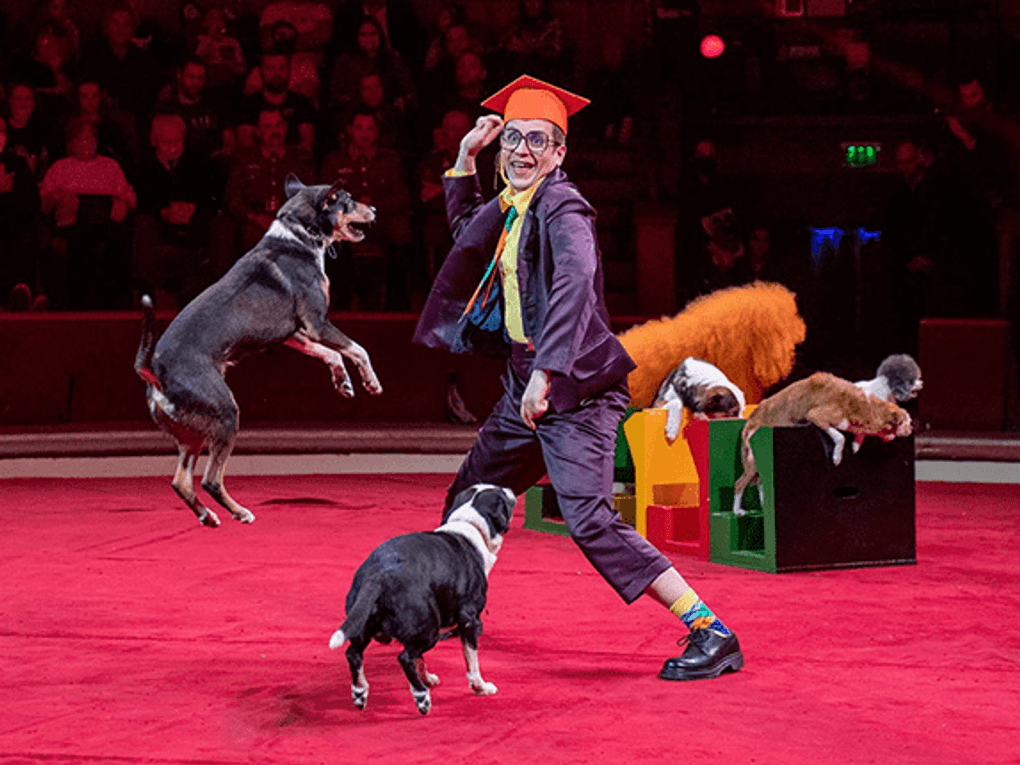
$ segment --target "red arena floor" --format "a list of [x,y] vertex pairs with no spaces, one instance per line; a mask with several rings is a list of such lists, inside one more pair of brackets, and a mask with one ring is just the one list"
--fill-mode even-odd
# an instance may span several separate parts
[[442,642],[427,658],[441,680],[428,717],[419,716],[396,660],[397,646],[372,645],[365,658],[371,692],[365,712],[352,707],[345,659],[326,644],[343,619],[343,601],[354,570],[374,546],[392,535],[436,527],[449,473],[233,477],[228,487],[257,517],[255,524],[202,528],[171,491],[169,477],[15,478],[0,481],[0,687],[0,763],[281,764],[341,763],[647,763],[690,762],[819,764],[910,763],[1020,763],[1020,555],[1020,485],[921,482],[917,483],[917,565],[773,575],[673,556],[682,574],[740,637],[747,662],[745,670],[710,681],[666,684],[655,677],[664,659],[676,653],[683,626],[651,601],[624,606],[567,538],[524,529],[521,504],[492,577],[480,657],[483,676],[500,688],[496,696],[474,697],[468,688],[459,646]]

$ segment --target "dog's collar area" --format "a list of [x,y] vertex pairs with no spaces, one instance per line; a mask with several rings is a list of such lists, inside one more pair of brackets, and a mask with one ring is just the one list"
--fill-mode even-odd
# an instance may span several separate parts
[[481,554],[484,564],[486,576],[490,572],[502,543],[502,538],[499,534],[494,538],[490,538],[487,521],[470,505],[463,505],[452,512],[442,526],[438,527],[435,531],[460,535],[469,541]]

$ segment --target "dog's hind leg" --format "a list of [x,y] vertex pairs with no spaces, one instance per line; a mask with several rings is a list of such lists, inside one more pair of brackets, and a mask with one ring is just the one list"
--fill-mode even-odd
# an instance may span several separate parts
[[215,441],[209,443],[209,458],[201,485],[216,501],[230,512],[234,519],[242,523],[252,523],[256,517],[247,509],[237,503],[227,492],[223,482],[226,463],[232,451],[233,445],[233,438],[229,441]]
[[[757,430],[757,427],[748,429],[746,425],[741,435],[741,457],[743,468],[743,473],[736,481],[734,487],[733,512],[737,515],[744,515],[748,512],[742,506],[743,494],[747,487],[758,475],[756,464],[750,442],[751,438]],[[762,493],[759,485],[759,493]]]
[[193,472],[195,463],[201,449],[201,444],[193,445],[179,444],[179,458],[172,485],[175,491],[181,498],[193,511],[203,525],[210,527],[218,527],[220,522],[217,516],[200,502],[194,490],[193,481]]
[[404,649],[399,655],[398,659],[411,686],[411,692],[419,712],[424,715],[430,711],[431,705],[431,697],[429,688],[419,675],[417,667],[419,662],[422,658],[421,651],[406,645]]
[[217,502],[228,510],[235,520],[244,523],[252,523],[256,518],[251,512],[237,503],[227,492],[223,482],[226,464],[230,456],[239,427],[239,411],[231,393],[225,382],[221,378],[222,386],[217,392],[219,401],[212,402],[216,409],[217,415],[211,423],[206,434],[209,456],[201,485]]
[[494,684],[484,681],[480,673],[477,649],[477,643],[471,645],[467,640],[462,637],[462,644],[467,672],[467,677],[471,690],[477,695],[491,695],[497,693],[498,689]]
[[352,641],[347,650],[346,654],[352,677],[351,691],[353,704],[358,710],[363,710],[367,704],[369,686],[364,671],[363,654],[368,643]]

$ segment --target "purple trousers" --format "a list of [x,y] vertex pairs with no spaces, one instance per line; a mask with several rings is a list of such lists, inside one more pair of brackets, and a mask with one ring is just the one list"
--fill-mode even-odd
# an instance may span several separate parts
[[629,603],[637,599],[653,580],[673,565],[627,523],[612,508],[612,485],[617,432],[629,398],[625,379],[569,412],[549,411],[536,420],[536,431],[529,429],[520,417],[520,405],[526,382],[510,361],[503,379],[505,392],[481,428],[476,441],[461,466],[447,496],[447,510],[456,494],[477,481],[509,487],[518,496],[547,474],[556,493],[559,509],[574,541],[603,578]]

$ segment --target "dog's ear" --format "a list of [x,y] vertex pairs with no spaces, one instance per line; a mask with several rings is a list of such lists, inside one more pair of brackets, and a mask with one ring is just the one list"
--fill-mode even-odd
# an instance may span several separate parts
[[284,189],[287,199],[291,198],[305,187],[295,174],[291,172],[286,177],[284,185]]

